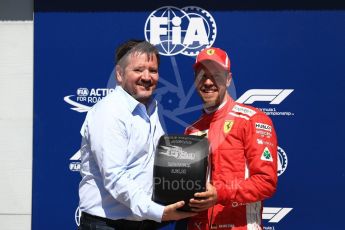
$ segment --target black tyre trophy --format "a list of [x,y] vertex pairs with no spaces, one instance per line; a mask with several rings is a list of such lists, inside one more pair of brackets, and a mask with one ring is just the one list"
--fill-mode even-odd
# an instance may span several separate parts
[[154,179],[153,196],[153,201],[165,205],[174,203],[178,201],[185,200],[185,205],[178,210],[188,211],[191,209],[188,205],[190,199],[194,197],[194,193],[201,192],[206,190],[206,183],[208,175],[208,166],[209,144],[207,138],[198,136],[184,135],[165,135],[160,138],[155,157],[153,175]]

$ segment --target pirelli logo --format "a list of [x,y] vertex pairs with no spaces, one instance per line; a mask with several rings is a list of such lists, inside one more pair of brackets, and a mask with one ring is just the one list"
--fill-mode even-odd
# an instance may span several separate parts
[[257,129],[259,129],[271,132],[272,131],[272,127],[269,125],[262,123],[255,123],[256,130]]

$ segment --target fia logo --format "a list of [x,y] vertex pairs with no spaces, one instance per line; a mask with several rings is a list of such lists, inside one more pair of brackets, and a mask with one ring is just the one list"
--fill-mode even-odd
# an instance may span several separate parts
[[282,175],[285,171],[287,168],[288,164],[288,160],[286,152],[282,148],[278,146],[277,148],[278,162],[278,176]]
[[181,9],[173,6],[165,6],[153,11],[146,20],[144,32],[146,40],[157,47],[160,54],[167,56],[173,56],[181,53],[188,56],[195,56],[203,49],[211,47],[215,40],[217,31],[215,20],[210,13],[200,7],[192,6],[188,6]]
[[80,223],[81,211],[79,207],[80,206],[78,206],[75,212],[75,222],[77,226],[80,226]]

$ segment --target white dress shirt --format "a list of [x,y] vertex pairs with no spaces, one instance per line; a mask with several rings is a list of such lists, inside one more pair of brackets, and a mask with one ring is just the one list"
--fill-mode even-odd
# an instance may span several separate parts
[[160,223],[164,209],[163,206],[152,201],[153,166],[156,147],[159,139],[164,133],[160,123],[157,111],[157,103],[154,99],[146,111],[145,106],[137,101],[118,85],[115,90],[95,105],[88,113],[81,129],[82,140],[81,155],[81,173],[82,179],[79,186],[80,210],[90,214],[111,219],[118,219],[139,220],[150,219]]

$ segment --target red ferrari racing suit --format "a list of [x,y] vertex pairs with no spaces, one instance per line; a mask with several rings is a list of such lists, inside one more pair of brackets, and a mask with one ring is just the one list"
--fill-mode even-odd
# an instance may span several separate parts
[[217,204],[212,208],[190,219],[188,225],[188,230],[219,229],[261,229],[262,209],[262,200],[270,197],[275,193],[277,182],[277,143],[276,134],[271,120],[266,114],[255,108],[245,105],[236,102],[228,96],[227,101],[223,106],[216,111],[210,114],[204,113],[199,120],[186,129],[186,134],[195,135],[207,135],[211,148],[211,182],[216,188],[218,196]]

